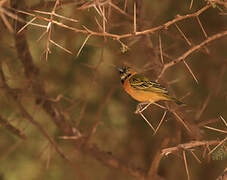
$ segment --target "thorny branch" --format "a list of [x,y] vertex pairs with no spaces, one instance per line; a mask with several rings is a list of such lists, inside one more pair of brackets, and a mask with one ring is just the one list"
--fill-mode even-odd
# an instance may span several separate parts
[[193,141],[188,143],[180,144],[178,146],[167,148],[161,150],[161,154],[163,155],[167,155],[171,153],[173,153],[181,149],[186,149],[184,150],[188,149],[187,150],[200,146],[205,146],[217,144],[221,141],[214,140],[212,141]]
[[12,125],[12,123],[11,125],[9,121],[8,123],[8,120],[0,116],[0,125],[4,126],[8,131],[12,132],[12,134],[14,134],[23,140],[27,139],[26,138],[25,134],[20,130]]
[[[92,35],[93,36],[103,36],[111,38],[118,40],[131,37],[144,35],[156,32],[157,31],[159,31],[163,29],[168,29],[168,27],[176,23],[177,22],[190,18],[199,16],[201,14],[206,10],[211,7],[211,5],[207,5],[205,6],[196,12],[191,14],[183,15],[184,16],[177,15],[176,18],[156,27],[149,29],[141,31],[138,31],[130,33],[118,35],[119,34],[114,34],[106,32],[97,32],[93,31],[88,28],[84,26],[85,30],[69,26],[59,22],[52,19],[50,19],[24,11],[16,9],[18,8],[12,9],[15,10],[17,12],[31,16],[48,22],[52,22],[52,23],[64,28],[71,30],[77,33],[88,34]],[[25,19],[24,22],[26,22]]]
[[[119,34],[121,35],[109,33],[105,31],[105,20],[104,23],[103,32],[95,32],[84,26],[84,29],[80,29],[69,26],[54,20],[52,15],[56,15],[55,11],[58,3],[48,2],[54,5],[53,11],[50,13],[51,17],[47,18],[24,11],[24,1],[22,1],[21,6],[17,6],[18,3],[12,3],[15,11],[21,13],[18,18],[5,10],[7,9],[3,7],[0,8],[0,13],[6,15],[14,19],[18,20],[18,25],[16,28],[16,32],[24,31],[27,26],[30,25],[41,26],[37,24],[31,23],[36,19],[40,19],[48,22],[50,29],[48,29],[47,54],[49,51],[49,43],[55,43],[50,39],[52,23],[64,28],[69,29],[77,33],[87,34],[87,37],[82,45],[81,50],[91,36],[99,36],[112,38],[116,40],[138,36],[145,35],[159,31],[168,29],[172,25],[176,25],[177,22],[191,18],[197,18],[198,22],[202,26],[198,16],[212,6],[210,3],[194,13],[181,16],[177,15],[174,19],[167,22],[162,25],[145,30],[137,31],[138,30],[136,22],[136,4],[134,4],[133,28],[131,33]],[[73,128],[69,125],[60,109],[51,101],[49,101],[44,88],[44,84],[40,77],[39,69],[34,65],[29,49],[26,38],[26,31],[15,35],[15,45],[20,59],[24,66],[26,78],[29,79],[32,85],[34,93],[38,97],[36,100],[50,116],[60,130],[67,136],[73,135]],[[79,138],[79,142],[75,141],[76,147],[85,153],[90,155],[104,164],[112,168],[118,168],[131,175],[140,179],[146,179],[146,173],[143,169],[135,168],[134,166],[124,163],[110,153],[99,149],[96,144],[83,144],[83,140]],[[28,119],[33,125],[37,127],[40,131],[49,141],[60,155],[65,159],[69,161],[52,138],[48,134],[42,126],[37,122],[31,116],[17,99],[15,94],[10,92],[12,89],[6,84],[2,69],[0,69],[0,74],[7,94],[14,100],[24,117]],[[226,35],[227,35],[227,30],[206,38],[206,40],[195,46],[190,49],[182,55],[169,63],[165,64],[159,76],[159,79],[168,68],[182,61],[191,54],[211,42]],[[219,143],[219,141],[196,141],[188,143],[182,144],[175,147],[167,148],[161,151],[162,156],[179,150],[180,149],[191,149],[198,146],[205,146]],[[95,8],[98,13],[105,18],[102,8],[100,8],[108,5],[116,9],[122,14],[127,15],[124,10],[122,10],[115,5],[110,1],[105,1],[104,3],[96,4],[89,3],[81,5],[81,9],[86,8]],[[160,154],[157,153],[156,160],[152,166],[148,174],[153,174],[157,173],[158,165],[161,158]],[[26,22],[24,14],[34,17],[32,21]],[[163,59],[161,41],[160,39],[161,58]],[[20,136],[20,132],[14,129],[15,134]],[[223,4],[223,1],[215,1],[215,3]],[[206,31],[202,28],[202,29],[206,37]],[[191,1],[190,9],[192,7],[193,1]],[[162,119],[164,119],[166,112],[165,112]],[[102,105],[99,110],[102,111]],[[6,125],[11,129],[13,127]],[[156,170],[154,173],[152,167]],[[8,29],[11,29],[8,24]],[[47,26],[42,26],[43,27],[47,28]],[[67,3],[71,3],[69,0]],[[4,21],[6,25],[8,23]],[[82,140],[82,146],[80,143]]]
[[4,74],[2,70],[2,62],[0,65],[0,77],[2,86],[7,96],[14,101],[16,105],[21,112],[22,115],[31,122],[32,126],[33,125],[40,130],[40,131],[47,139],[50,143],[55,149],[58,154],[64,159],[71,163],[71,161],[64,155],[62,151],[58,146],[54,140],[48,135],[47,131],[43,128],[41,124],[34,120],[32,116],[29,114],[21,103],[17,98],[17,94],[15,94],[13,90],[10,88],[6,82],[6,80]]
[[[44,88],[44,84],[40,78],[39,69],[34,65],[32,57],[29,50],[26,38],[26,32],[18,34],[15,34],[16,47],[18,55],[24,66],[25,70],[25,75],[30,81],[33,87],[32,89],[38,98],[37,99],[37,103],[42,105],[43,109],[47,112],[54,121],[59,128],[59,130],[63,131],[65,135],[70,136],[73,134],[73,131],[69,124],[65,121],[64,117],[61,112],[55,104],[54,102],[50,101],[45,92]],[[112,155],[111,153],[100,150],[95,144],[86,144],[81,147],[81,143],[84,140],[80,138],[78,141],[75,141],[75,147],[76,147],[87,154],[90,155],[104,164],[109,166],[109,167],[122,169],[121,170],[141,179],[145,176],[145,173],[141,170],[132,166],[133,165],[126,164],[122,162]],[[46,137],[60,155],[69,162],[71,162],[61,151],[58,146],[52,138],[48,134],[44,128],[36,121],[32,117],[25,109],[21,103],[15,99],[16,94],[12,94],[9,86],[5,83],[5,85],[6,93],[9,93],[9,96],[12,97],[23,115],[26,118],[35,126],[39,129],[42,134]],[[16,28],[16,32],[23,27],[25,23],[18,23]],[[24,16],[20,16],[20,22],[24,22]],[[4,81],[5,82],[5,80],[2,70],[1,76]]]
[[[18,34],[15,34],[14,39],[15,37],[15,44],[18,56],[24,66],[25,74],[25,75],[30,82],[35,95],[39,98],[36,99],[37,104],[42,104],[43,108],[50,116],[55,123],[60,129],[61,130],[66,133],[72,133],[72,131],[71,127],[67,124],[64,116],[60,110],[54,104],[54,102],[47,100],[50,98],[48,98],[44,89],[44,83],[40,77],[40,73],[38,67],[37,68],[33,62],[33,59],[29,50],[29,46],[27,42],[26,32]],[[21,29],[24,25],[24,23],[20,22],[18,22],[16,28],[16,32]],[[24,1],[19,2],[21,3],[16,3],[16,1],[13,7],[17,8],[18,4],[20,4],[20,6],[24,8],[25,6]],[[24,20],[25,17],[23,15],[19,15],[19,18]]]
[[186,57],[187,57],[195,51],[199,49],[212,41],[213,41],[220,38],[225,36],[227,35],[227,31],[222,31],[224,32],[221,32],[209,37],[205,40],[199,44],[197,45],[196,45],[187,51],[182,55],[174,60],[164,65],[164,66],[159,76],[158,77],[159,80],[161,77],[167,69],[182,61],[184,61]]

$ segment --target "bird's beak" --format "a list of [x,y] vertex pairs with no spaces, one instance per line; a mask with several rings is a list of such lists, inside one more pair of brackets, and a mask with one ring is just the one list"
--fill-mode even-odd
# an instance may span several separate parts
[[120,72],[123,72],[123,69],[119,67],[116,66],[115,68]]

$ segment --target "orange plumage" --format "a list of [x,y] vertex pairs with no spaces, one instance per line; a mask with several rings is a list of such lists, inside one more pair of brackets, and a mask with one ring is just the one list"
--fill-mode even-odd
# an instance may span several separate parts
[[120,73],[121,81],[125,90],[129,95],[135,99],[140,102],[146,102],[153,103],[162,100],[173,101],[178,104],[183,104],[182,102],[173,97],[169,95],[167,89],[156,82],[150,80],[142,74],[138,74],[136,71],[131,68],[127,67],[122,67],[124,68],[118,68],[118,69]]

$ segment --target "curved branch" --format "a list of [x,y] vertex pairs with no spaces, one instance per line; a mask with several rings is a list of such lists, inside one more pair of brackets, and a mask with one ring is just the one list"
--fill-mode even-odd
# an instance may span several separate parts
[[164,74],[167,69],[182,61],[191,54],[195,51],[201,48],[207,44],[215,40],[225,36],[227,35],[227,31],[222,31],[224,32],[221,32],[209,37],[205,40],[204,41],[197,45],[196,45],[187,51],[185,53],[174,60],[164,65],[164,66],[159,76],[158,77],[159,80],[163,74]]
[[[165,29],[174,24],[177,22],[190,18],[195,17],[197,17],[209,8],[212,6],[209,4],[205,6],[197,11],[193,13],[181,16],[182,15],[177,15],[175,18],[163,24],[150,29],[129,33],[119,35],[106,32],[96,32],[91,30],[84,26],[84,30],[69,26],[54,20],[40,16],[38,16],[34,14],[17,9],[19,8],[12,9],[15,10],[17,12],[35,17],[38,19],[40,19],[48,22],[52,22],[52,23],[64,28],[71,30],[77,33],[88,34],[88,35],[106,37],[112,38],[118,40],[135,36],[139,36],[148,34],[153,33],[160,30]],[[20,29],[19,27],[18,32]],[[23,27],[22,25],[21,29]]]
[[[71,133],[72,135],[72,130],[71,126],[67,123],[63,114],[56,106],[54,102],[47,100],[50,98],[48,98],[44,89],[44,83],[40,77],[40,75],[39,68],[34,64],[32,56],[30,52],[28,42],[27,43],[26,31],[23,31],[22,33],[14,35],[16,50],[17,50],[17,54],[22,63],[23,64],[26,78],[31,82],[33,92],[37,96],[36,100],[37,104],[41,104],[46,112],[49,115],[60,130],[67,134]],[[17,8],[21,9],[26,7],[24,1],[20,1],[20,3],[16,2],[18,1],[13,2],[12,0],[12,7],[17,9]],[[16,32],[20,30],[24,25],[24,23],[20,21],[17,21],[16,28]],[[19,18],[25,21],[26,21],[25,16],[24,14],[18,14]]]

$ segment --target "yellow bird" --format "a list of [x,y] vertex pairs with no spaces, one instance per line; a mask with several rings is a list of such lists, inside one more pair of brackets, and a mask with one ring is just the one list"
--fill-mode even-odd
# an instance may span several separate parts
[[179,105],[184,104],[184,103],[173,97],[169,95],[167,89],[158,83],[150,80],[142,74],[137,73],[134,69],[133,69],[129,67],[125,66],[121,68],[116,68],[119,70],[120,74],[121,81],[126,92],[133,98],[138,101],[143,103],[144,104],[151,104],[161,100],[172,101]]

